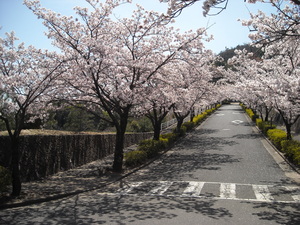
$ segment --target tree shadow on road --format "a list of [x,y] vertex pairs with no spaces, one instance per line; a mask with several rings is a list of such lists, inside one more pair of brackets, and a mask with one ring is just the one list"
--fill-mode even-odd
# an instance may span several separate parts
[[199,136],[199,133],[202,134],[217,132],[217,131],[207,129],[203,130],[196,131],[192,134],[190,134],[188,138],[184,139],[179,143],[172,149],[172,154],[168,154],[163,156],[158,160],[153,163],[148,168],[149,172],[145,175],[141,174],[137,175],[139,180],[156,180],[161,179],[165,180],[178,179],[181,174],[185,176],[199,170],[220,170],[220,165],[230,164],[239,162],[239,159],[232,155],[224,153],[223,146],[231,146],[236,144],[236,142],[228,140],[228,138],[211,137],[204,135]]
[[232,136],[232,138],[243,139],[258,139],[262,138],[262,135],[258,133],[253,133],[251,134],[239,134]]
[[228,210],[222,207],[214,207],[216,200],[199,200],[183,198],[149,196],[142,198],[138,196],[100,196],[96,193],[92,193],[88,196],[81,195],[71,198],[47,203],[47,205],[43,204],[37,207],[31,207],[16,209],[13,213],[7,212],[6,216],[1,216],[0,222],[7,224],[44,224],[46,225],[59,224],[124,224],[133,223],[138,224],[143,222],[150,223],[155,219],[156,223],[162,224],[167,221],[177,219],[180,214],[184,213],[191,216],[203,215],[211,219],[218,220],[225,217],[229,218],[233,216]]
[[250,204],[254,204],[253,209],[258,212],[251,213],[254,215],[258,216],[260,220],[265,221],[272,221],[277,224],[294,225],[299,225],[300,223],[300,204],[294,203],[283,203],[273,202],[271,203],[247,203]]

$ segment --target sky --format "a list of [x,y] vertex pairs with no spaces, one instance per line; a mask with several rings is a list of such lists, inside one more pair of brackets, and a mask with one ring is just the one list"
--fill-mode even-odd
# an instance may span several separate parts
[[[249,31],[249,27],[243,27],[237,19],[246,19],[250,18],[249,12],[254,13],[261,10],[267,13],[274,12],[274,8],[268,4],[261,3],[251,4],[244,3],[244,0],[229,0],[227,7],[221,14],[214,16],[210,16],[204,17],[202,13],[202,1],[184,10],[182,14],[176,18],[176,22],[171,25],[178,28],[183,32],[189,30],[195,30],[202,27],[208,28],[207,33],[214,36],[214,40],[208,43],[205,43],[205,47],[217,54],[224,49],[251,42],[248,37]],[[0,31],[0,37],[4,38],[6,32],[14,31],[18,38],[27,45],[33,45],[38,48],[54,50],[49,39],[44,34],[47,30],[39,19],[23,4],[23,0],[0,0],[0,27],[2,27]],[[86,0],[40,0],[43,7],[51,9],[64,15],[74,15],[73,10],[74,6],[87,6]],[[133,5],[123,5],[117,10],[114,13],[116,17],[130,17],[132,9],[136,3],[142,5],[145,9],[162,12],[166,12],[168,4],[159,2],[159,0],[133,0]]]

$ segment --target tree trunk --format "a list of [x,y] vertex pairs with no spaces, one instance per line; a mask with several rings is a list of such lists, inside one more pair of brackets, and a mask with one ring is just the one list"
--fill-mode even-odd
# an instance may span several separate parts
[[113,167],[113,171],[118,172],[122,172],[123,160],[124,154],[123,152],[124,146],[125,132],[119,131],[117,131],[116,138],[115,146],[114,157]]
[[157,120],[159,121],[155,121],[154,126],[153,124],[154,132],[153,140],[159,140],[161,131],[161,120]]
[[180,129],[183,123],[184,118],[180,117],[175,118],[177,119],[177,122],[176,133],[180,133]]
[[291,130],[291,126],[293,125],[286,123],[285,123],[287,135],[287,140],[292,140]]
[[269,115],[270,111],[267,106],[266,108],[265,106],[265,114],[266,112],[264,121],[268,122],[269,120]]
[[123,163],[124,151],[124,145],[125,135],[128,119],[129,112],[129,108],[125,110],[125,112],[120,115],[120,122],[119,126],[116,126],[117,130],[116,135],[115,149],[114,154],[113,171],[118,172],[122,172]]
[[11,196],[19,196],[21,192],[21,184],[19,158],[19,138],[17,137],[12,137],[11,140],[11,152],[12,156],[11,161],[12,181],[12,191]]

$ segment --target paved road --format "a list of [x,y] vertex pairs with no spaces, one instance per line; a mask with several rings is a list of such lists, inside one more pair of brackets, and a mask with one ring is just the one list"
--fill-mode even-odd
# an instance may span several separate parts
[[289,168],[281,162],[278,166],[272,155],[276,158],[273,150],[250,124],[238,105],[226,105],[221,108],[192,133],[158,160],[127,178],[106,188],[64,199],[27,207],[0,211],[0,223],[7,224],[162,224],[236,224],[300,224],[300,184],[296,182],[299,177],[290,171],[283,171],[282,168]]

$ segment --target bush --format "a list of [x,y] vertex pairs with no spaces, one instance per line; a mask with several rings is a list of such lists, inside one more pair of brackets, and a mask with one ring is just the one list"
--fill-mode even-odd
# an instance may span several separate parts
[[197,125],[199,124],[206,118],[207,114],[206,112],[203,113],[198,115],[193,118],[193,122]]
[[11,175],[10,171],[5,168],[1,166],[0,167],[0,192],[2,192],[7,190],[7,186],[11,183]]
[[273,129],[277,128],[276,127],[276,125],[272,125],[268,122],[264,122],[263,125],[262,133],[263,132],[266,136],[268,131],[268,130]]
[[168,146],[172,145],[177,140],[178,136],[177,134],[173,133],[169,133],[165,134],[162,134],[160,137],[160,139],[166,139],[167,141]]
[[275,129],[276,127],[275,125],[271,125],[270,122],[263,121],[262,119],[256,119],[256,124],[261,131],[266,135],[267,135],[267,131],[270,129]]
[[186,122],[181,125],[187,128],[186,129],[187,132],[191,130],[195,127],[195,123],[193,122]]
[[174,133],[178,135],[178,137],[182,137],[185,136],[187,129],[185,126],[181,126],[180,130],[178,131],[180,132],[177,132],[177,128],[174,129],[173,132]]
[[300,143],[299,141],[291,140],[285,140],[281,142],[281,150],[285,155],[288,159],[297,165],[300,165]]
[[148,139],[146,140],[141,141],[138,147],[138,150],[146,153],[148,158],[151,158],[156,156],[161,151],[167,147],[167,142],[169,142],[165,139],[157,141],[157,140]]
[[125,161],[125,165],[131,167],[139,166],[140,165],[144,163],[147,159],[147,153],[143,151],[136,150],[134,151],[130,151],[132,152],[125,153],[124,157]]
[[264,121],[261,119],[257,119],[256,122],[257,127],[261,130],[263,130],[263,125]]
[[287,136],[286,132],[282,130],[278,129],[270,129],[267,131],[267,135],[273,144],[280,150],[281,150],[281,142],[285,140],[286,140]]
[[256,115],[252,110],[253,109],[246,108],[245,110],[246,112],[253,122],[256,122],[256,118],[257,119],[260,117]]

